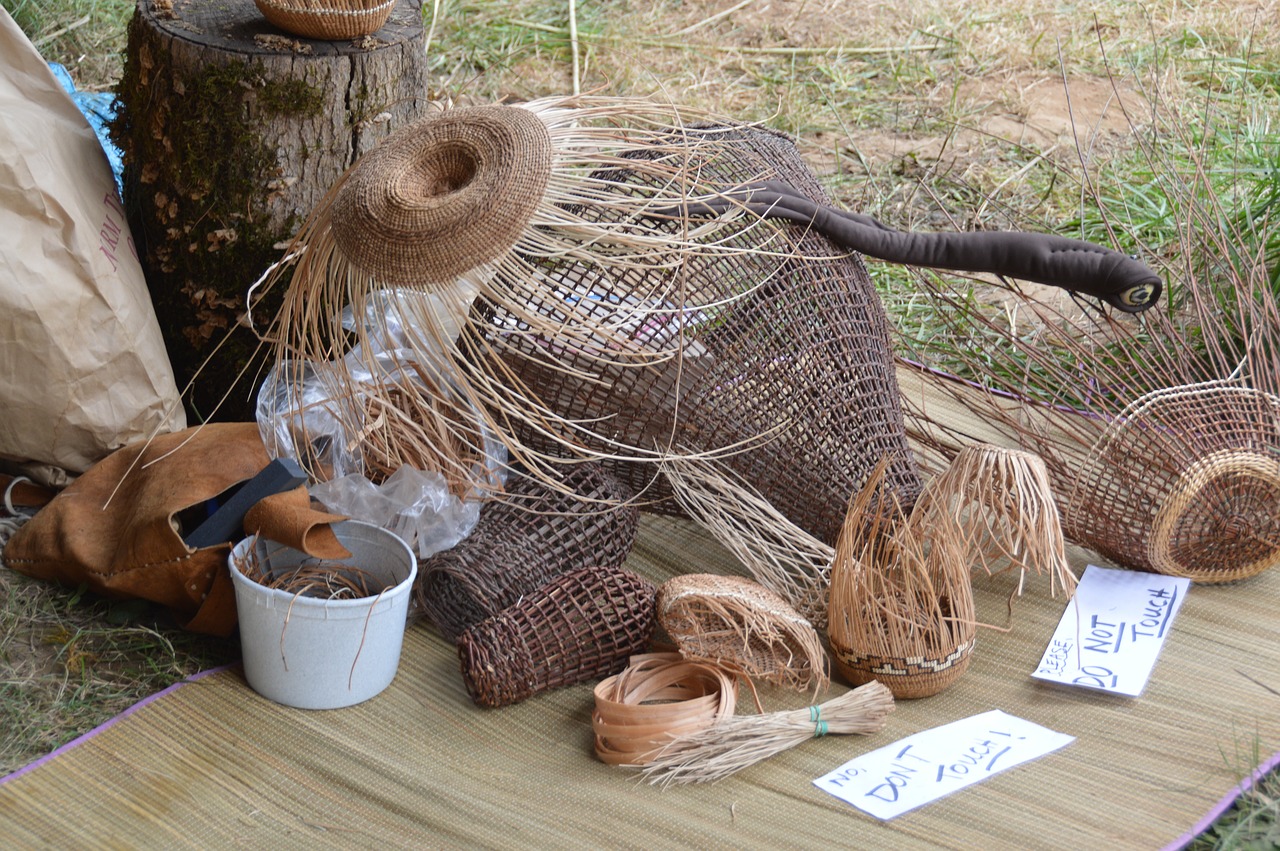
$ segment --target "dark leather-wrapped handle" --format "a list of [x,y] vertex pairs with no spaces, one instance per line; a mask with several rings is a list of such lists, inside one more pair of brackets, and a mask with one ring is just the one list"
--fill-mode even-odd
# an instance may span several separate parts
[[1162,292],[1162,281],[1151,269],[1133,257],[1089,242],[1047,234],[1000,231],[958,232],[904,232],[889,227],[870,217],[818,204],[783,183],[763,182],[746,185],[713,199],[662,211],[665,215],[714,216],[735,209],[744,209],[763,218],[780,218],[813,229],[837,245],[885,261],[932,268],[1003,275],[1095,296],[1123,312],[1137,313],[1156,305]]

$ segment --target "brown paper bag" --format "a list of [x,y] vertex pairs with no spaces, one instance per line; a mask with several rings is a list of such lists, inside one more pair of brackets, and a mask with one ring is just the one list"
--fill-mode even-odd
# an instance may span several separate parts
[[36,461],[80,473],[111,451],[160,431],[177,431],[186,425],[173,374],[106,156],[90,126],[9,14],[0,8],[0,177],[0,456],[17,461]]

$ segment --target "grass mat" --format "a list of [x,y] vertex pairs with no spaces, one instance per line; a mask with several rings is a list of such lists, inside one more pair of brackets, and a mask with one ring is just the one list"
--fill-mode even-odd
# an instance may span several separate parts
[[[422,623],[409,629],[397,678],[386,692],[355,708],[317,712],[289,709],[256,696],[235,667],[178,687],[0,785],[0,833],[17,846],[220,847],[239,843],[313,848],[418,845],[613,847],[1082,847],[1153,848],[1176,840],[1280,744],[1280,571],[1272,571],[1233,586],[1192,588],[1143,697],[1131,699],[1046,685],[1029,678],[1064,607],[1034,581],[1014,604],[1011,633],[981,630],[972,667],[954,687],[933,699],[900,702],[883,733],[870,738],[830,737],[805,744],[716,784],[662,789],[637,783],[632,774],[600,764],[591,753],[589,685],[563,689],[502,710],[480,710],[468,702],[452,647]],[[891,821],[879,822],[814,788],[810,781],[852,757],[911,733],[995,707],[1078,738],[1069,747]],[[681,571],[732,570],[729,557],[688,522],[649,517],[629,565],[658,580]],[[1005,624],[1011,578],[977,578],[980,619]],[[801,695],[767,690],[767,710],[805,705]],[[1075,550],[1072,567],[1082,570],[1088,555]]]

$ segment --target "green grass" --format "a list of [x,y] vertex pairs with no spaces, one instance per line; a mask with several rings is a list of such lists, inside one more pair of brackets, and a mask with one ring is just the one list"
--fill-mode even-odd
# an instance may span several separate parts
[[112,602],[24,577],[7,569],[0,569],[0,728],[6,731],[0,742],[0,777],[13,771],[113,717],[141,699],[202,670],[239,658],[238,643],[184,632],[153,607],[135,602]]

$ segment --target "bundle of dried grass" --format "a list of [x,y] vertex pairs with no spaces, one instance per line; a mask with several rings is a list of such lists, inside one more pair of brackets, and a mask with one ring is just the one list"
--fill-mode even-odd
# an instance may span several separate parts
[[887,715],[894,709],[894,698],[883,684],[871,682],[823,703],[803,709],[748,716],[733,715],[697,732],[679,737],[655,753],[642,771],[644,778],[655,784],[709,782],[721,779],[811,739],[833,734],[870,735],[882,729]]
[[981,566],[988,575],[1014,569],[1049,575],[1051,596],[1059,586],[1070,595],[1077,581],[1066,560],[1064,540],[1058,511],[1044,461],[1032,453],[978,443],[963,448],[943,473],[929,482],[907,520],[922,538],[943,530],[954,530],[959,535],[968,564]]
[[797,526],[746,482],[713,461],[689,455],[666,457],[661,465],[682,508],[740,560],[759,583],[782,597],[817,629],[825,629],[827,621],[829,573],[835,550]]
[[689,574],[671,578],[658,589],[657,619],[686,658],[707,662],[743,675],[799,690],[813,688],[815,693],[828,684],[826,656],[816,630],[777,594],[746,578],[706,574]]
[[832,566],[828,633],[837,670],[853,685],[877,680],[887,685],[896,698],[918,698],[934,695],[951,685],[966,670],[975,644],[976,620],[969,568],[960,532],[945,521],[926,531],[911,525],[896,499],[881,490],[883,465],[874,472],[866,487],[852,498]]
[[[289,279],[289,291],[271,332],[284,383],[300,383],[308,363],[331,363],[350,396],[356,393],[347,354],[364,352],[360,367],[378,379],[401,366],[377,355],[387,322],[402,328],[404,359],[456,382],[457,394],[412,388],[459,415],[443,418],[446,429],[464,446],[476,433],[496,433],[518,463],[554,484],[560,466],[590,457],[612,463],[635,492],[665,497],[652,464],[679,445],[702,458],[722,458],[791,518],[819,538],[834,539],[845,495],[858,486],[879,456],[894,458],[889,478],[908,502],[920,487],[902,427],[884,311],[861,262],[803,228],[768,221],[734,203],[721,215],[697,221],[678,212],[766,175],[819,199],[823,192],[789,139],[757,128],[690,124],[688,111],[649,102],[587,97],[523,104],[449,109],[396,132],[349,171],[311,215],[285,262],[264,285]],[[411,287],[432,297],[399,300],[394,319],[379,320],[380,293]],[[369,421],[365,406],[334,404],[349,434],[362,434]],[[438,464],[470,476],[467,462],[445,441]],[[374,318],[344,330],[340,318],[347,307],[353,316]]]

